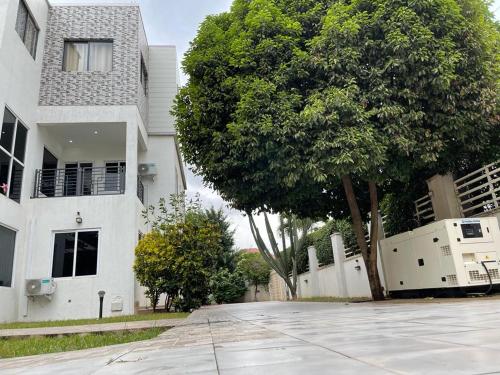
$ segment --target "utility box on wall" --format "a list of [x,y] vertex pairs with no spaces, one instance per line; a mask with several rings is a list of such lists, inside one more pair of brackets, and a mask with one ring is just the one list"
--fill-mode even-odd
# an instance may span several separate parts
[[111,311],[114,312],[119,312],[123,311],[123,298],[120,296],[116,296],[112,298],[111,305]]
[[389,294],[396,297],[407,297],[461,294],[468,292],[484,292],[488,290],[490,285],[490,278],[494,287],[500,288],[500,232],[498,222],[495,217],[471,219],[452,219],[439,221],[420,228],[385,239],[381,241],[381,254]]

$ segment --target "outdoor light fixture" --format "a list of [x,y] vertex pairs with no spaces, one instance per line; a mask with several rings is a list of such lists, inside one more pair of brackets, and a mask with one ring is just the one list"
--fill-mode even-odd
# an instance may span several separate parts
[[99,319],[102,319],[103,311],[103,302],[105,294],[105,291],[102,290],[98,292],[99,299],[100,303],[99,312]]
[[73,140],[69,140],[69,143],[73,143]]
[[97,131],[98,130],[94,131],[94,135],[98,135],[100,133]]
[[80,214],[80,212],[77,212],[76,221],[77,224],[82,224],[83,220],[83,219]]
[[360,271],[361,271],[361,266],[359,264],[359,260],[356,260],[357,265],[355,266],[355,270]]

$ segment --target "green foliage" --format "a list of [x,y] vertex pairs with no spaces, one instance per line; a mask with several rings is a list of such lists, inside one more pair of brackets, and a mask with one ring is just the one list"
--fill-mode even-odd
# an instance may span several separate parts
[[[308,235],[305,240],[303,246],[297,250],[296,256],[297,266],[297,273],[300,274],[307,272],[307,271],[309,264],[308,247],[312,245],[312,241],[311,240],[310,235]],[[289,249],[286,250],[289,251]]]
[[420,197],[415,195],[413,190],[409,190],[400,194],[387,194],[381,202],[380,208],[382,213],[385,217],[384,230],[387,236],[389,236],[411,230],[419,226],[415,214],[415,206],[414,201]]
[[453,170],[472,156],[488,154],[495,145],[498,126],[499,33],[485,2],[480,0],[393,1],[345,0],[236,0],[230,12],[208,17],[202,25],[183,63],[183,68],[190,78],[188,84],[179,93],[174,110],[183,152],[187,161],[217,190],[236,207],[247,211],[264,208],[268,211],[294,213],[308,217],[345,216],[346,208],[338,177],[349,173],[358,183],[368,179],[409,181],[415,168],[439,171]]
[[173,257],[169,260],[173,266],[173,276],[175,277],[181,298],[174,305],[179,311],[188,311],[199,307],[207,301],[207,297],[209,293],[209,282],[211,274],[215,271],[215,261],[220,255],[222,251],[220,244],[220,239],[221,235],[213,224],[195,215],[187,215],[184,222],[168,226],[165,232],[166,241]]
[[236,266],[234,244],[234,230],[231,229],[231,224],[226,215],[221,208],[217,210],[212,207],[204,211],[204,214],[209,222],[216,226],[221,234],[221,247],[222,249],[221,254],[217,260],[215,266],[217,270],[227,269],[231,272],[235,271]]
[[323,171],[329,167],[336,172],[370,177],[375,174],[379,180],[391,179],[406,180],[414,169],[443,167],[448,169],[465,155],[490,147],[489,134],[498,131],[498,123],[493,123],[498,83],[498,61],[499,35],[484,2],[474,0],[466,1],[401,2],[356,0],[335,2],[326,15],[321,33],[311,40],[311,52],[318,59],[319,75],[328,85],[319,87],[309,98],[303,113],[311,131],[326,141],[313,161]]
[[240,255],[239,260],[237,265],[237,269],[244,277],[250,284],[256,287],[259,285],[265,285],[269,284],[271,268],[264,259],[260,253],[244,253]]
[[197,308],[207,301],[207,297],[209,293],[209,281],[212,274],[217,271],[217,264],[223,253],[222,240],[223,234],[218,223],[214,224],[203,210],[198,202],[186,202],[185,196],[171,198],[169,207],[164,200],[160,201],[158,210],[151,206],[144,215],[155,230],[139,241],[136,251],[136,258],[134,267],[139,283],[146,287],[146,292],[154,307],[161,293],[167,293],[174,302],[175,308],[180,311],[188,311]]
[[[270,247],[265,243],[251,213],[248,214],[249,222],[254,239],[264,260],[285,282],[290,291],[293,300],[297,299],[297,279],[298,275],[297,258],[298,251],[303,247],[306,240],[307,234],[312,224],[310,220],[303,220],[299,219],[295,216],[280,217],[280,226],[279,228],[281,240],[281,250],[273,231],[267,213],[263,214]],[[288,235],[289,247],[286,247],[286,235]],[[254,292],[257,293],[257,286]]]
[[306,241],[303,247],[299,252],[301,260],[299,269],[299,273],[304,273],[309,260],[308,257],[307,248],[311,246],[315,247],[319,264],[326,265],[334,263],[333,250],[331,240],[331,235],[334,233],[340,233],[343,238],[345,248],[356,246],[356,238],[352,228],[352,224],[347,219],[342,219],[340,220],[329,220],[324,225],[307,235]]
[[[382,288],[376,270],[377,253],[366,246],[361,222],[366,216],[366,193],[370,185],[374,213],[378,210],[375,194],[378,186],[396,186],[389,181],[409,182],[417,170],[440,171],[454,170],[466,160],[486,155],[498,147],[499,120],[500,34],[499,29],[484,0],[435,0],[431,1],[353,0],[235,0],[230,12],[208,17],[202,25],[183,62],[183,69],[190,78],[188,84],[180,91],[173,111],[185,160],[216,190],[235,207],[247,212],[262,211],[309,217],[345,217],[347,210],[341,180],[347,190],[358,242],[368,267],[371,290],[382,298]],[[362,200],[362,213],[358,212],[357,198]],[[355,194],[350,189],[350,180],[355,182]]]
[[171,264],[168,263],[171,258],[170,254],[168,254],[169,250],[164,237],[159,232],[155,231],[144,236],[139,242],[135,250],[135,256],[134,271],[137,279],[141,285],[145,287],[145,295],[149,299],[154,311],[156,311],[160,295],[166,290],[167,279],[166,278],[169,273]]
[[222,270],[213,275],[210,280],[210,288],[215,302],[219,304],[224,303],[234,303],[245,294],[247,287],[243,275],[239,272],[231,272],[226,269],[222,269]]

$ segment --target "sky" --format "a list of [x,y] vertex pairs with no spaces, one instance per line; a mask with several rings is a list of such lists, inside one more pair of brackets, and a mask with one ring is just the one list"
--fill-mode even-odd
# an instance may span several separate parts
[[[209,15],[229,10],[232,0],[106,0],[50,0],[54,4],[136,4],[140,5],[149,44],[154,45],[163,44],[176,45],[179,63],[189,47],[189,43],[196,35],[200,23]],[[255,247],[255,243],[251,234],[247,218],[235,210],[231,210],[218,194],[204,185],[201,178],[193,174],[187,166],[186,171],[188,187],[188,193],[191,197],[198,193],[205,207],[223,208],[227,214],[235,232],[236,247],[241,248]],[[500,0],[494,0],[491,8],[495,14],[496,18],[500,20]],[[181,71],[181,85],[186,83],[186,77]],[[263,221],[261,217],[256,221],[263,229]],[[277,218],[273,216],[272,221],[276,224]]]

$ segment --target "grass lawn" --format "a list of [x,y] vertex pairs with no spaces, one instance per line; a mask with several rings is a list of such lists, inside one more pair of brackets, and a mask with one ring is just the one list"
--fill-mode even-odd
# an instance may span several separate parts
[[28,328],[51,327],[82,325],[93,324],[113,323],[135,321],[171,319],[179,319],[186,318],[190,313],[146,313],[137,315],[119,316],[100,319],[88,319],[68,320],[54,321],[32,322],[17,322],[0,324],[0,329],[11,329]]
[[81,335],[75,335],[47,337],[13,338],[6,338],[0,339],[0,358],[8,358],[51,353],[70,351],[100,347],[131,342],[151,339],[157,336],[166,330],[165,328],[154,328],[138,331],[128,331]]
[[341,302],[347,303],[351,302],[352,303],[366,302],[373,301],[369,298],[362,298],[364,297],[356,298],[348,298],[328,297],[314,297],[310,298],[302,298],[297,300],[297,302],[332,302],[343,303]]

